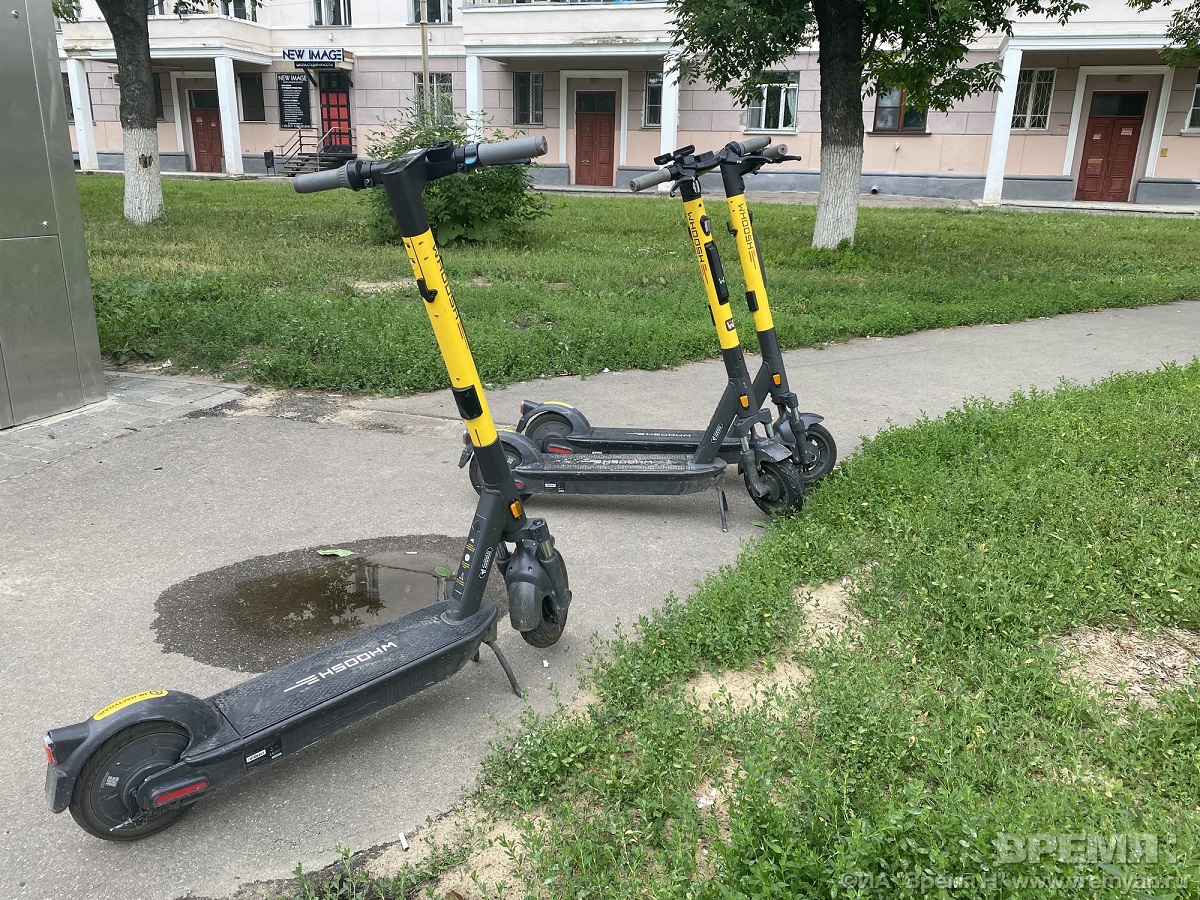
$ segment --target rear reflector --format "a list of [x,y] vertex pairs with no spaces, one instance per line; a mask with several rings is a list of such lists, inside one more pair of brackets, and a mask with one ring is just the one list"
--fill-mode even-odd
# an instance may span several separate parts
[[168,790],[152,797],[152,802],[156,807],[165,805],[176,800],[204,791],[208,786],[207,780],[200,780],[189,784]]
[[49,736],[49,733],[43,736],[45,754],[48,765],[54,765],[56,762],[54,755],[54,745]]

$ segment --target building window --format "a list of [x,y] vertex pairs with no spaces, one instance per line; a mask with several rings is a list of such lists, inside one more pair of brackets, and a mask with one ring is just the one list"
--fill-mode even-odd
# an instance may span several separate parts
[[[747,130],[792,131],[796,130],[796,108],[798,85],[798,77],[784,74],[768,74],[760,88],[760,94],[747,106],[745,120]],[[661,90],[659,96],[661,104]]]
[[[450,24],[452,20],[452,0],[426,0],[426,23],[431,24]],[[412,24],[419,24],[421,20],[420,10],[421,0],[411,0],[410,12]]]
[[244,20],[257,21],[256,7],[253,0],[220,0],[220,4],[221,14],[225,16]]
[[1034,130],[1047,128],[1055,74],[1055,69],[1022,69],[1019,74],[1016,91],[1014,110],[1011,127],[1015,129],[1025,129]]
[[150,0],[147,4],[148,16],[164,16],[173,14],[172,5],[168,5],[167,0]]
[[165,121],[165,110],[162,89],[162,77],[160,73],[152,73],[151,76],[153,86],[156,114],[157,121]]
[[645,82],[645,99],[643,111],[643,127],[650,128],[657,128],[662,126],[662,106],[663,72],[647,72]]
[[266,120],[262,73],[257,72],[239,73],[238,79],[240,88],[242,122],[265,122]]
[[514,125],[543,125],[543,73],[514,72]]
[[414,73],[414,88],[413,107],[419,111],[423,110],[427,98],[429,103],[428,112],[437,118],[451,118],[453,114],[453,89],[451,73],[430,73],[429,95],[426,99],[424,87],[423,73]]
[[903,132],[926,133],[926,108],[909,107],[906,91],[896,88],[878,95],[875,110],[873,132]]
[[1191,109],[1188,120],[1187,128],[1200,130],[1200,73],[1198,73],[1197,84],[1194,94]]
[[69,80],[69,76],[67,72],[61,72],[62,78],[67,120],[70,124],[74,122],[74,112]]
[[350,0],[313,0],[313,6],[314,26],[348,26],[352,24],[351,15],[351,5]]

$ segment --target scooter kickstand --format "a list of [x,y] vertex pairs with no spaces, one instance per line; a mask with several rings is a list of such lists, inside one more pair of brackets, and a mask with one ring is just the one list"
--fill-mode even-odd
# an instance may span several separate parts
[[524,692],[516,678],[515,675],[508,662],[495,641],[486,641],[487,646],[489,646],[494,653],[508,678],[513,691],[518,697],[524,697]]
[[728,504],[724,489],[724,479],[722,475],[718,480],[716,484],[716,489],[721,522],[721,529],[723,533],[727,533],[728,529],[727,518],[728,508]]

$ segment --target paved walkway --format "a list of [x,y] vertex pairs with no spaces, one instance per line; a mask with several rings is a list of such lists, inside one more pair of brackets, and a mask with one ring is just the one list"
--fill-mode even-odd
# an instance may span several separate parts
[[114,439],[195,411],[207,409],[243,397],[242,385],[192,381],[184,378],[108,371],[103,375],[107,399],[76,410],[0,431],[0,480],[27,472]]

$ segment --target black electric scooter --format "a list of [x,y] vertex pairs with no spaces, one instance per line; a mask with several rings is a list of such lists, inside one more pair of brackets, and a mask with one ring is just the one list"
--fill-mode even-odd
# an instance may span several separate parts
[[[562,403],[522,404],[522,416],[515,431],[500,433],[519,489],[526,494],[685,494],[716,486],[723,530],[727,527],[722,478],[726,463],[736,463],[753,501],[768,514],[788,514],[801,508],[805,491],[790,449],[775,438],[769,411],[759,408],[729,306],[729,292],[699,188],[698,175],[720,165],[717,159],[690,157],[676,162],[685,208],[685,222],[693,243],[727,375],[726,388],[704,431],[619,428],[593,429],[579,411]],[[459,467],[470,465],[470,479],[478,491],[483,486],[472,446],[466,439]]]
[[148,690],[109,703],[84,722],[50,730],[43,739],[48,763],[46,791],[53,812],[69,809],[78,824],[94,836],[119,842],[137,839],[167,828],[199,798],[454,674],[486,644],[495,652],[516,694],[521,688],[496,644],[498,611],[483,595],[489,574],[498,567],[505,578],[511,624],[535,647],[551,646],[564,632],[571,595],[566,568],[544,519],[527,518],[497,433],[427,219],[421,191],[429,181],[478,168],[520,162],[547,151],[544,136],[486,144],[442,144],[410,152],[396,162],[356,160],[339,169],[299,176],[294,182],[297,192],[384,186],[451,380],[453,395],[473,443],[483,485],[449,597],[205,699],[176,691]]
[[737,239],[738,254],[746,289],[746,302],[753,316],[761,357],[760,367],[754,379],[755,398],[765,404],[768,393],[778,413],[774,426],[782,441],[793,448],[793,457],[806,484],[810,484],[830,473],[836,463],[837,449],[833,436],[821,423],[824,418],[816,414],[800,412],[797,394],[791,390],[768,299],[761,253],[746,200],[745,175],[757,173],[765,164],[800,160],[800,156],[788,156],[786,145],[771,146],[761,153],[743,153],[743,145],[731,141],[726,147],[719,166],[730,216],[727,231]]
[[[823,417],[814,413],[799,413],[797,397],[788,389],[787,376],[775,332],[757,258],[754,272],[749,270],[739,244],[739,257],[748,280],[746,300],[754,313],[763,364],[755,379],[751,403],[758,408],[769,394],[781,411],[768,434],[787,446],[806,485],[832,470],[838,452],[832,436],[820,423]],[[646,452],[664,454],[694,451],[704,440],[703,432],[593,427],[581,410],[559,401],[526,401],[521,402],[521,417],[515,428],[543,449],[569,448],[575,452]],[[768,147],[769,137],[759,137],[726,145],[724,150],[698,156],[690,146],[656,158],[655,163],[666,167],[630,182],[630,189],[636,191],[673,179],[686,204],[701,192],[697,176],[719,167],[728,185],[741,186],[737,192],[744,206],[745,176],[768,163],[787,159],[785,146]],[[737,387],[732,381],[727,383],[712,418],[730,420],[741,405]],[[729,462],[737,461],[741,451],[738,441],[727,439],[721,445],[720,456]],[[702,274],[708,284],[710,267],[700,258]],[[724,289],[724,276],[718,276],[718,290]],[[716,258],[716,271],[720,272],[720,259]]]

